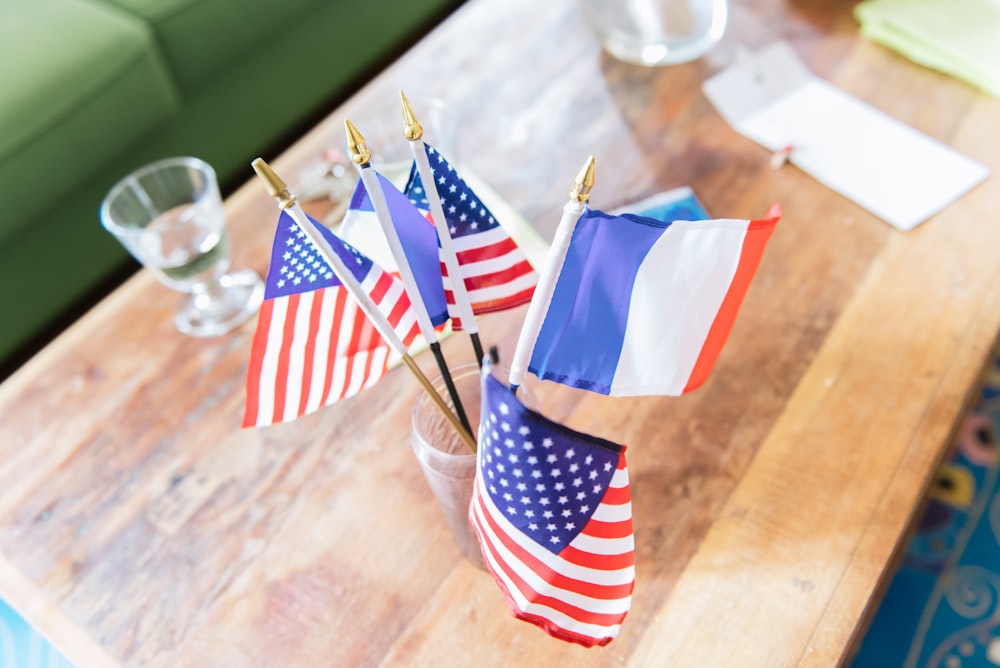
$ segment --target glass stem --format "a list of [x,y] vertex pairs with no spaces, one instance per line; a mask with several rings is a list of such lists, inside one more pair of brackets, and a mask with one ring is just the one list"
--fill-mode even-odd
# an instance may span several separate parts
[[208,282],[195,284],[192,288],[192,300],[196,308],[201,311],[206,311],[211,310],[214,306],[225,300],[226,294],[225,289],[222,284],[221,278]]

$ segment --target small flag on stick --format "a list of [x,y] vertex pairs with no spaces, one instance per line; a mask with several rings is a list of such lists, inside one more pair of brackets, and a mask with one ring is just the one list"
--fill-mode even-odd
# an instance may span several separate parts
[[[412,202],[381,174],[375,171],[377,182],[380,186],[408,265],[412,271],[430,320],[434,326],[443,325],[449,318],[448,307],[445,300],[445,294],[439,274],[438,245],[436,232],[423,213],[413,206]],[[363,180],[359,179],[342,222],[342,230],[370,227],[381,229],[373,203]]]
[[[395,321],[396,307],[388,304],[405,305],[408,312],[413,312],[412,305],[399,299],[386,300],[378,287],[373,290],[369,279],[376,278],[375,286],[384,285],[381,270],[375,272],[373,262],[365,272],[366,258],[306,215],[283,181],[262,158],[255,158],[252,167],[287,218],[296,226],[296,235],[317,253],[318,258],[309,264],[319,270],[318,261],[326,264],[338,283],[350,296],[354,304],[381,338],[388,349],[399,357],[455,430],[473,452],[476,448],[475,440],[407,352],[407,345],[396,329],[403,320]],[[286,314],[282,319],[285,337],[271,339],[270,323],[263,327],[258,323],[247,381],[247,405],[260,401],[269,402],[273,380],[275,393],[282,393],[282,382],[295,393],[295,382],[301,379],[301,367],[289,375],[287,368],[265,374],[268,344],[284,352],[286,345],[293,347],[293,354],[287,358],[282,354],[286,362],[298,359],[293,343],[298,342],[308,350],[311,337],[288,335],[289,320]],[[267,415],[258,405],[249,409],[245,425],[250,426],[259,423],[258,415]],[[280,275],[288,271],[275,270],[276,262],[272,262],[269,277],[278,288],[284,288]],[[272,411],[272,422],[287,417],[287,411]],[[411,338],[412,326],[408,331],[404,325],[401,330],[406,338]],[[285,239],[284,246],[296,246],[295,240]],[[317,371],[326,368],[321,364],[312,368]],[[283,254],[282,259],[293,260]],[[303,246],[294,250],[301,253]],[[302,283],[293,279],[293,285]],[[271,314],[262,307],[262,313]]]
[[[473,310],[476,315],[509,309],[529,302],[538,279],[537,274],[522,251],[499,222],[441,154],[425,143],[427,156],[435,180],[434,187],[440,198],[454,250]],[[429,211],[428,192],[415,163],[404,191],[420,211]],[[461,318],[452,286],[455,278],[449,275],[446,263],[442,261],[440,265],[453,330],[462,329]]]
[[661,221],[627,214],[614,216],[588,208],[578,219],[531,354],[528,369],[538,377],[603,394],[618,396],[655,395],[677,396],[700,386],[707,378],[727,338],[781,211],[775,207],[764,220]]
[[[461,272],[443,211],[441,199],[433,187],[427,194],[426,202],[430,211],[430,219],[433,223],[437,232],[441,268],[440,273],[442,277],[459,276]],[[404,126],[403,133],[408,142],[413,159],[411,174],[416,173],[429,181],[434,181],[434,176],[428,160],[426,145],[423,139],[423,128],[417,119],[404,93],[399,91]],[[474,313],[464,282],[457,281],[449,285],[451,307],[449,309],[456,321],[469,335],[476,361],[481,367],[484,354]]]
[[[381,227],[416,313],[418,325],[434,357],[458,417],[471,442],[474,436],[442,351],[427,300],[431,300],[436,314],[438,301],[443,302],[443,287],[436,272],[437,256],[432,246],[404,245],[404,238],[411,241],[413,227],[425,228],[412,203],[389,182],[371,167],[370,156],[364,137],[350,121],[345,118],[345,128],[349,152],[360,173],[360,180],[370,199],[375,216]],[[447,319],[445,308],[443,320]]]
[[606,395],[621,396],[658,395],[676,396],[697,388],[706,380],[721,351],[781,212],[775,204],[763,220],[664,221],[630,214],[612,215],[587,208],[594,179],[594,160],[591,156],[577,177],[546,259],[546,264],[522,326],[511,367],[510,385],[515,391],[528,370],[541,378]]
[[505,594],[512,615],[537,625],[555,637],[590,647],[611,642],[630,608],[635,576],[631,505],[624,446],[569,429],[523,406],[512,391],[492,375],[484,364],[477,472],[469,514],[488,568]]
[[[384,374],[394,353],[287,212],[282,211],[278,222],[265,289],[265,299],[258,317],[258,325],[253,341],[247,379],[247,399],[243,426],[260,426],[292,420],[353,395],[378,381]],[[310,222],[319,230],[388,320],[405,346],[409,346],[419,332],[413,310],[402,283],[310,217]]]

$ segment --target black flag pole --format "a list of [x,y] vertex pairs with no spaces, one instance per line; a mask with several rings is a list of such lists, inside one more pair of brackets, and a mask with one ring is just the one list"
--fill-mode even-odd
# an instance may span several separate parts
[[435,330],[422,297],[415,277],[408,261],[397,232],[377,174],[371,167],[371,154],[366,146],[365,139],[350,120],[345,120],[348,150],[352,160],[358,167],[363,184],[370,198],[376,214],[399,270],[411,302],[416,312],[418,324],[422,334],[433,354],[450,398],[455,408],[456,413],[464,429],[472,436],[473,432],[445,359]]
[[280,208],[285,210],[337,276],[343,286],[356,301],[365,315],[393,351],[400,355],[404,363],[451,425],[472,451],[476,451],[476,443],[471,434],[447,405],[408,353],[402,341],[393,329],[391,325],[340,258],[332,249],[327,242],[309,222],[307,217],[298,204],[295,195],[290,194],[285,183],[262,158],[256,158],[252,164],[253,169],[264,183],[270,195],[275,198]]

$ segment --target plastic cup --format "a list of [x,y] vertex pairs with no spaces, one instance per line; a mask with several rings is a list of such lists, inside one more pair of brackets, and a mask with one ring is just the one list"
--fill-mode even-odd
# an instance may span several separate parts
[[[468,517],[476,470],[476,456],[463,441],[427,394],[422,394],[414,405],[412,417],[411,445],[429,486],[438,502],[462,556],[473,565],[485,569],[480,547]],[[478,432],[480,413],[480,370],[476,364],[465,364],[452,369],[452,378],[473,429]],[[529,388],[522,386],[518,391],[518,397],[527,407],[534,407],[535,402]],[[443,379],[437,376],[431,383],[449,404]],[[507,369],[494,364],[493,373],[504,381],[507,376]]]

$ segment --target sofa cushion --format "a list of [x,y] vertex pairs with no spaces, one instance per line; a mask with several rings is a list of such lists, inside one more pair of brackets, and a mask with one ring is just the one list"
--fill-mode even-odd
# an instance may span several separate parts
[[[100,225],[98,213],[101,200],[113,183],[135,167],[169,155],[196,155],[212,164],[227,191],[254,177],[249,163],[256,155],[270,158],[309,128],[327,112],[458,5],[462,0],[411,0],[397,4],[388,16],[383,3],[330,0],[309,11],[309,20],[297,20],[259,40],[248,53],[235,58],[195,94],[183,97],[180,111],[132,143],[113,160],[97,169],[81,162],[79,171],[88,175],[86,181],[63,197],[45,197],[47,208],[29,220],[19,221],[20,233],[0,240],[0,379],[59,330],[68,325],[128,270],[138,267],[123,248]],[[35,183],[32,197],[45,190]],[[342,146],[342,134],[329,139]],[[0,207],[0,224],[5,211]]]
[[[336,4],[348,5],[339,0],[104,0],[140,18],[151,27],[184,97],[210,80],[225,66],[254,52],[258,44],[273,41],[278,31],[295,21],[309,20],[308,12],[332,1]],[[350,10],[345,6],[341,11],[346,15]]]
[[[90,0],[31,0],[30,2],[0,2],[0,200],[5,208],[0,218],[0,242],[20,224],[93,175],[91,171],[117,155],[176,110],[177,95],[147,28],[133,17]],[[39,192],[39,183],[44,183],[44,197],[23,195]]]

